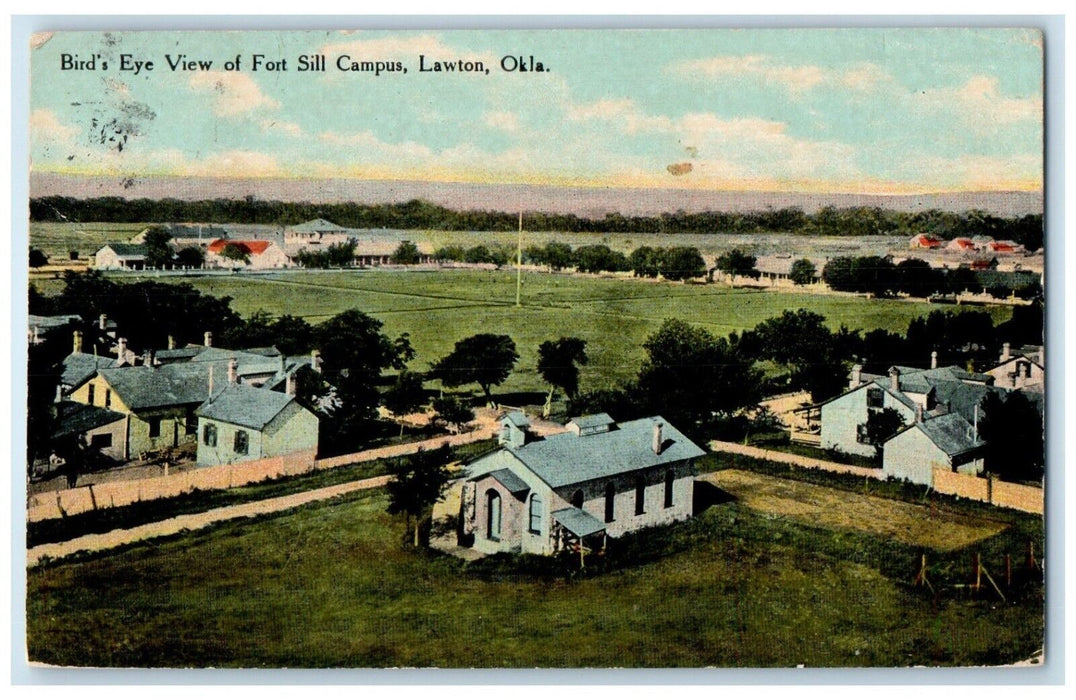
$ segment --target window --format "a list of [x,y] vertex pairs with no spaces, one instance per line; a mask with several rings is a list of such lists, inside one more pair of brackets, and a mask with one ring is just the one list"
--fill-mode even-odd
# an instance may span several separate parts
[[487,492],[487,539],[494,541],[499,541],[501,533],[501,502],[500,495],[492,489]]
[[864,444],[871,444],[868,431],[868,427],[866,423],[857,426],[857,442]]
[[234,452],[237,454],[247,454],[249,441],[248,432],[240,430],[235,432],[234,445]]
[[884,399],[883,390],[879,387],[870,387],[867,391],[867,404],[868,408],[882,408],[884,404]]
[[530,499],[529,524],[529,531],[537,534],[541,532],[542,518],[542,500],[537,494],[533,494]]
[[88,386],[88,399],[87,401],[89,405],[93,405],[95,400],[95,385],[91,383]]
[[105,389],[104,408],[111,408],[111,393],[110,389]]
[[158,417],[148,419],[149,431],[149,438],[155,438],[160,437],[162,419]]
[[605,522],[612,522],[614,519],[614,510],[615,488],[613,483],[609,483],[606,487],[605,492]]
[[207,446],[212,447],[216,447],[217,443],[217,427],[213,424],[208,424],[204,427],[203,434],[203,443]]
[[645,511],[645,482],[641,476],[635,480],[635,515],[642,515]]
[[582,508],[584,501],[584,495],[582,490],[576,490],[572,495],[570,501],[571,505],[577,508]]
[[673,470],[668,470],[665,475],[664,490],[664,507],[667,508],[672,507],[673,503],[673,497],[674,475]]
[[90,446],[95,449],[111,448],[113,441],[113,437],[111,433],[103,433],[101,434],[96,434],[92,436]]

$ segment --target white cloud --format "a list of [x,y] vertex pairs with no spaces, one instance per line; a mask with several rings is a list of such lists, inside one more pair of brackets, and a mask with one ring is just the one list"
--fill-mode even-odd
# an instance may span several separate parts
[[573,122],[604,121],[615,125],[622,134],[633,134],[644,132],[668,131],[674,123],[668,117],[648,115],[638,109],[633,100],[626,98],[622,99],[604,99],[589,103],[566,104],[566,117]]
[[32,139],[45,142],[70,143],[79,132],[77,127],[69,126],[62,123],[53,111],[46,109],[37,109],[32,112],[29,119]]
[[911,98],[914,107],[923,110],[956,112],[967,125],[982,131],[994,129],[998,126],[1027,121],[1041,121],[1043,117],[1042,100],[1037,97],[1023,98],[1003,97],[1000,91],[998,78],[992,76],[976,75],[963,84],[954,88],[942,88],[927,90],[913,94]]
[[301,127],[296,123],[270,119],[264,119],[259,122],[260,127],[263,132],[279,132],[292,137],[300,137],[304,133]]
[[748,55],[744,56],[721,56],[703,59],[676,62],[669,67],[670,72],[686,77],[757,79],[780,85],[795,93],[811,89],[826,80],[829,76],[826,70],[818,66],[810,65],[786,65],[775,62],[771,57],[764,55]]
[[235,117],[260,109],[277,109],[280,103],[264,94],[258,84],[248,74],[220,71],[195,72],[190,78],[189,85],[194,92],[211,94],[213,101],[213,110],[218,116]]
[[353,150],[349,157],[374,159],[390,163],[402,159],[412,162],[418,160],[429,158],[433,153],[429,147],[412,141],[397,143],[384,142],[370,131],[344,133],[332,131],[327,131],[318,134],[318,140],[335,148],[344,148]]

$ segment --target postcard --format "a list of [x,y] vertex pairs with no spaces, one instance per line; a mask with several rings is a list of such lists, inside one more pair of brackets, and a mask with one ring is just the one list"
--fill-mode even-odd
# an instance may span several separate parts
[[1028,28],[757,28],[641,29],[258,31],[64,31],[34,34],[30,50],[26,500],[26,651],[32,665],[80,668],[865,668],[1035,666],[1045,659],[1044,49],[1042,32]]

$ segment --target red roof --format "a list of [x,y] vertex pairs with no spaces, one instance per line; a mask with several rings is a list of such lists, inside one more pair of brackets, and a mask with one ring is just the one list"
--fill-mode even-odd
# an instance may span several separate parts
[[938,247],[941,245],[941,241],[933,235],[921,233],[913,237],[912,241],[913,245],[931,248]]
[[990,249],[995,252],[1015,252],[1016,248],[1013,244],[1005,242],[993,242],[989,244]]
[[219,254],[229,245],[235,245],[244,250],[247,254],[258,255],[264,253],[271,243],[270,241],[256,240],[243,241],[239,240],[217,239],[210,243],[207,250],[212,253]]
[[975,247],[975,245],[971,239],[965,238],[957,238],[950,242],[950,247],[962,249],[973,250]]

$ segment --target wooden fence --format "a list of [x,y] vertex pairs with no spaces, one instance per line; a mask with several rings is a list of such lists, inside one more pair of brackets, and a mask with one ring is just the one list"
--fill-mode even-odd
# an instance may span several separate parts
[[69,516],[93,510],[125,506],[135,503],[175,497],[197,490],[214,490],[227,489],[267,480],[376,460],[413,454],[421,449],[435,449],[446,443],[455,446],[491,438],[497,433],[493,428],[483,428],[471,432],[374,449],[318,460],[312,452],[299,452],[282,456],[189,470],[165,476],[133,480],[108,482],[36,494],[30,497],[27,504],[27,520],[33,522]]
[[1044,511],[1044,492],[1041,488],[1002,481],[993,476],[985,478],[977,476],[955,473],[946,467],[935,466],[933,472],[934,490],[939,493],[958,496],[1024,512],[1042,515]]
[[708,445],[712,451],[731,453],[811,469],[816,469],[838,473],[849,474],[880,480],[886,480],[886,476],[881,469],[857,466],[813,458],[789,453],[770,450],[734,443],[719,441],[713,441]]

